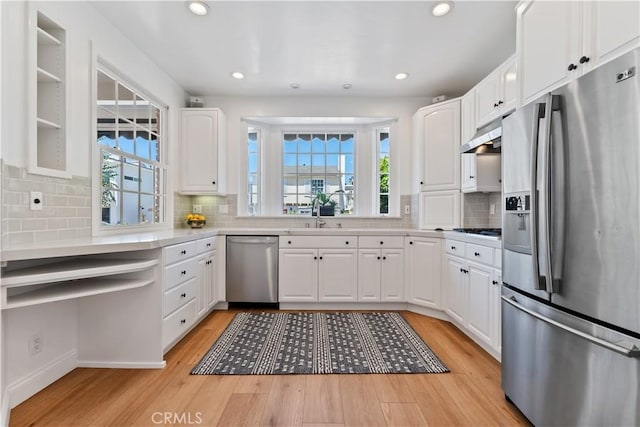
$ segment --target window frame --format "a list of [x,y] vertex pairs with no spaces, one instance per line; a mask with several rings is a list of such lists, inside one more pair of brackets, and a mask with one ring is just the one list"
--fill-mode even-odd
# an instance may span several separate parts
[[[160,101],[139,85],[100,56],[95,56],[92,62],[92,78],[91,93],[92,105],[91,114],[92,122],[91,126],[92,180],[92,231],[93,235],[128,233],[139,231],[151,231],[171,228],[173,216],[171,212],[171,203],[169,190],[170,172],[167,161],[168,153],[168,128],[169,108],[166,103]],[[159,122],[157,133],[159,143],[157,153],[159,160],[143,157],[127,152],[102,145],[97,142],[98,128],[98,95],[97,88],[99,71],[111,77],[116,84],[120,84],[154,106],[159,110]],[[124,157],[138,162],[138,170],[141,171],[140,163],[153,164],[159,189],[152,193],[142,192],[139,184],[136,192],[126,191],[138,195],[138,199],[143,195],[149,195],[160,198],[159,215],[159,221],[151,223],[121,224],[113,224],[107,225],[102,222],[102,171],[103,153],[109,153],[120,157],[122,162]],[[135,125],[127,122],[126,126]],[[116,116],[116,124],[120,117]],[[113,125],[116,129],[119,124]],[[124,194],[124,189],[119,192]],[[123,175],[121,181],[125,180]]]
[[[263,193],[263,140],[265,132],[264,128],[257,126],[249,125],[246,132],[247,138],[247,146],[245,150],[246,158],[246,166],[243,170],[245,171],[244,176],[244,187],[248,190],[245,194],[246,214],[249,216],[261,216],[264,208]],[[256,133],[256,154],[257,158],[256,173],[256,195],[257,205],[253,213],[249,213],[249,204],[247,203],[249,195],[249,182],[248,178],[249,174],[249,165],[248,158],[250,153],[248,149],[248,135],[251,133]],[[252,191],[251,194],[255,194]]]
[[[375,187],[374,192],[375,196],[374,205],[374,214],[384,217],[392,216],[392,195],[393,181],[392,177],[394,168],[392,166],[392,135],[390,126],[384,126],[382,127],[376,127],[374,131],[375,139],[375,151],[374,155],[375,163],[374,168],[375,178]],[[380,155],[381,153],[380,149],[381,137],[382,133],[387,133],[389,141],[388,159],[389,167],[388,176],[387,203],[387,213],[380,213],[381,208],[380,199],[383,194],[380,192],[381,176],[379,168],[381,159]]]

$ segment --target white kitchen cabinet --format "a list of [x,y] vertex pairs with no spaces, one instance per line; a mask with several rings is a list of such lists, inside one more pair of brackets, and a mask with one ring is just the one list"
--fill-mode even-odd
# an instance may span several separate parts
[[442,283],[441,279],[442,263],[442,252],[441,239],[421,237],[406,237],[405,254],[407,300],[410,303],[434,309],[441,309],[442,305]]
[[492,287],[491,292],[491,302],[494,307],[490,310],[491,316],[490,322],[492,326],[491,333],[491,345],[500,355],[502,350],[501,333],[502,328],[501,321],[501,294],[502,278],[500,269],[495,268],[493,271]]
[[215,280],[216,260],[216,255],[215,251],[211,251],[198,256],[197,260],[198,266],[196,278],[197,278],[197,282],[198,294],[196,300],[197,316],[201,317],[205,314],[218,302],[217,297],[217,281]]
[[404,267],[404,249],[359,249],[358,254],[358,301],[369,301],[373,302],[386,301],[404,301],[403,285]]
[[494,292],[494,287],[492,283],[494,276],[493,267],[470,262],[468,262],[466,270],[469,272],[465,274],[468,281],[468,315],[466,321],[466,325],[476,336],[487,344],[492,346],[494,311],[497,309],[493,300]]
[[459,190],[460,186],[460,156],[459,152],[461,127],[460,116],[460,98],[421,108],[413,115],[413,143],[416,166],[414,177],[418,191]]
[[446,263],[444,284],[445,294],[445,312],[455,319],[460,324],[464,324],[467,314],[467,306],[468,282],[466,278],[467,271],[466,267],[466,263],[464,259],[456,256],[446,255]]
[[28,157],[29,173],[62,178],[72,178],[69,169],[69,153],[67,147],[68,120],[67,109],[68,89],[67,74],[67,33],[64,28],[35,8],[30,8],[29,47],[29,73],[28,88],[29,128]]
[[474,87],[475,97],[475,126],[479,128],[514,109],[516,104],[516,63],[515,56],[512,56],[484,79]]
[[501,192],[501,161],[500,154],[496,153],[486,154],[462,153],[462,167],[461,190],[464,193],[479,192]]
[[475,106],[476,98],[476,91],[474,87],[461,98],[461,144],[464,144],[470,141],[477,131]]
[[517,11],[517,35],[518,105],[524,105],[534,100],[543,94],[561,86],[603,63],[613,59],[640,45],[640,5],[636,1],[626,2],[619,1],[605,2],[561,2],[527,1],[520,4]]
[[358,271],[357,266],[358,255],[356,249],[320,249],[318,252],[318,300],[322,302],[332,301],[335,302],[355,302],[358,298],[358,280],[357,275]]
[[460,227],[461,221],[461,193],[458,189],[448,191],[435,191],[421,192],[419,195],[419,229],[435,229],[437,228],[450,229]]
[[225,190],[226,158],[225,152],[226,140],[226,116],[221,110],[214,108],[187,108],[180,110],[181,138],[181,180],[180,193],[185,194],[224,194]]
[[279,254],[279,302],[314,302],[318,301],[318,249],[280,249]]

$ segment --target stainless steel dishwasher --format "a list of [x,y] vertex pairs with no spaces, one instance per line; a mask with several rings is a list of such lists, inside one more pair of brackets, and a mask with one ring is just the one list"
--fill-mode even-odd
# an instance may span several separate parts
[[226,255],[226,298],[228,303],[278,303],[278,236],[227,236]]

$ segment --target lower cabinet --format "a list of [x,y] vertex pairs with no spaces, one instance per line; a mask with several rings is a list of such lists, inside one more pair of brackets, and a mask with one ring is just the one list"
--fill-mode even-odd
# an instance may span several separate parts
[[[492,257],[495,249],[462,242],[447,240],[445,244],[445,271],[444,286],[445,301],[444,305],[445,311],[468,335],[492,349],[499,355],[501,351],[501,305],[500,301],[501,287],[501,270],[495,266],[498,262]],[[467,253],[464,257],[458,255]]]
[[197,259],[198,267],[197,271],[198,293],[196,300],[197,312],[198,317],[202,316],[207,313],[209,309],[213,307],[218,302],[217,293],[217,281],[215,280],[216,266],[216,251],[211,251],[206,253],[199,255]]
[[359,249],[358,254],[358,301],[368,302],[393,301],[404,301],[403,283],[404,269],[404,249]]
[[313,302],[318,301],[318,249],[280,249],[279,254],[279,280],[278,285],[280,302]]
[[413,237],[407,237],[405,244],[406,270],[406,279],[407,299],[409,303],[435,309],[441,309],[441,301],[442,297],[441,290],[442,286],[441,277],[442,261],[441,250],[441,239],[437,238]]
[[357,286],[358,282],[357,277],[357,251],[354,249],[320,249],[318,253],[318,300],[322,302],[325,301],[350,302],[357,301]]

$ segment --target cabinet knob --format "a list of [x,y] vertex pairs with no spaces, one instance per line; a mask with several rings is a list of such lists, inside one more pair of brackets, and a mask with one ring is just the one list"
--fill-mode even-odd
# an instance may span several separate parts
[[316,260],[319,258],[316,256],[315,255],[313,259]]
[[186,298],[186,293],[183,293],[179,296],[181,296],[181,298]]
[[288,244],[292,244],[292,243],[289,239]]
[[494,108],[498,107],[499,104],[498,103],[494,103],[493,106]]
[[215,185],[216,183],[216,181],[212,181],[212,185]]
[[474,252],[474,256],[479,257],[480,255],[480,253],[478,252]]
[[380,256],[378,256],[377,259],[380,260]]
[[182,270],[181,273],[181,275],[186,275],[187,272],[184,270]]
[[473,179],[476,177],[474,176],[469,176],[469,179]]
[[420,185],[423,185],[425,183],[422,181],[420,181]]
[[582,64],[589,62],[590,58],[585,56],[582,56],[579,61],[581,65]]
[[412,245],[413,245],[413,241],[410,241],[409,244]]
[[345,244],[348,245],[349,243],[349,241],[346,241]]
[[577,67],[575,64],[570,64],[568,67],[568,71],[572,71],[578,68]]
[[319,259],[322,260],[323,258],[324,257],[320,256]]
[[492,281],[493,285],[497,285],[498,283],[498,282],[494,280]]
[[462,268],[458,269],[461,270],[459,271],[464,273],[464,269]]
[[456,250],[456,247],[455,246],[451,246],[451,250]]
[[498,102],[498,106],[502,105],[503,104],[505,103],[501,100],[499,101]]
[[382,259],[385,260],[386,260],[386,256],[383,256]]
[[186,250],[182,250],[180,253],[181,255],[185,255],[186,254]]
[[186,322],[186,319],[181,319],[180,323],[183,324],[187,323]]
[[380,245],[383,245],[385,243],[382,241],[380,241]]
[[207,243],[206,245],[207,247],[211,247],[211,243]]

